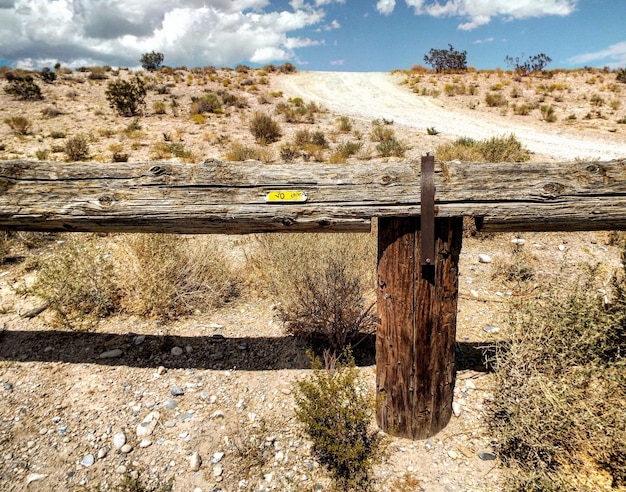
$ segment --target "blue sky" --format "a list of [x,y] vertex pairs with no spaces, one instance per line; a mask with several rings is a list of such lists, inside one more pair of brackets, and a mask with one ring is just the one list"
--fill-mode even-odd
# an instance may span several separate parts
[[101,65],[137,67],[140,54],[154,50],[163,53],[168,66],[232,66],[243,63],[253,66],[290,61],[302,70],[384,71],[424,64],[423,57],[432,48],[447,48],[449,43],[459,50],[466,50],[468,64],[479,69],[506,67],[504,57],[545,53],[554,60],[548,68],[604,67],[626,67],[626,0],[227,0],[0,0],[0,64],[33,68],[52,65],[57,62],[70,67]]

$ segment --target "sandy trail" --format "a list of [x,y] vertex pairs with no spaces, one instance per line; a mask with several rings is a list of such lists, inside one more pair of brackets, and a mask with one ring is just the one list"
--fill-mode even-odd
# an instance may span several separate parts
[[406,87],[399,84],[400,79],[392,74],[380,72],[299,72],[288,76],[278,78],[275,83],[287,97],[300,97],[307,101],[313,101],[336,113],[369,120],[380,118],[393,120],[395,124],[425,130],[429,127],[435,127],[442,135],[454,137],[466,136],[476,139],[482,139],[497,135],[513,133],[532,152],[551,158],[569,160],[586,158],[608,160],[626,157],[626,139],[600,138],[588,135],[581,131],[545,128],[513,122],[505,116],[473,112],[469,108],[464,111],[446,109],[440,100],[416,95]]

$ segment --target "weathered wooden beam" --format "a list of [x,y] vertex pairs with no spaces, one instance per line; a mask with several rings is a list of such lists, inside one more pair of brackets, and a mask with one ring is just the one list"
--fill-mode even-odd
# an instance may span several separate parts
[[[0,229],[60,231],[129,231],[197,233],[235,233],[285,231],[360,231],[369,229],[370,217],[404,217],[420,215],[419,164],[370,162],[343,165],[282,163],[264,164],[255,161],[229,163],[212,160],[197,164],[166,162],[129,163],[67,163],[36,161],[0,161]],[[437,163],[435,176],[437,217],[473,216],[485,230],[572,230],[626,229],[626,159],[607,162],[543,163]],[[267,204],[264,199],[267,192],[278,189],[297,189],[305,192],[309,198],[305,203]]]

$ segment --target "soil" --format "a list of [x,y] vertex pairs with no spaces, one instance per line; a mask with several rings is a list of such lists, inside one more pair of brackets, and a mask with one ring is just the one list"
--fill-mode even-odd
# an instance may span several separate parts
[[[16,253],[0,267],[0,393],[0,490],[106,490],[136,476],[150,491],[170,481],[175,491],[250,490],[329,490],[330,480],[310,455],[310,443],[301,435],[293,413],[292,382],[309,374],[306,342],[286,335],[276,318],[275,301],[251,289],[226,307],[166,323],[133,316],[115,316],[102,320],[94,331],[81,332],[50,326],[48,312],[29,318],[23,316],[42,302],[19,288],[33,279],[26,258],[42,251],[37,247]],[[166,133],[173,133],[198,158],[223,157],[233,142],[255,145],[245,129],[251,111],[268,108],[260,93],[275,102],[297,97],[323,105],[329,112],[319,115],[316,126],[331,133],[338,113],[354,118],[356,129],[367,133],[373,119],[392,120],[398,136],[411,145],[407,158],[416,158],[440,143],[461,136],[481,138],[512,131],[534,154],[532,159],[623,158],[626,154],[625,129],[616,122],[623,114],[624,94],[608,90],[610,74],[558,73],[571,90],[554,103],[562,114],[580,113],[576,120],[542,121],[537,113],[521,117],[471,102],[482,99],[492,85],[505,78],[513,84],[512,75],[480,74],[478,96],[417,96],[410,87],[433,86],[428,74],[417,84],[406,74],[366,74],[322,73],[270,74],[268,84],[252,91],[244,78],[254,75],[223,72],[202,79],[182,71],[177,81],[167,77],[154,83],[172,82],[180,113],[148,114],[140,119],[140,135],[123,132],[130,120],[112,114],[104,98],[105,84],[77,73],[44,88],[45,101],[24,103],[0,94],[2,119],[21,113],[32,119],[34,130],[23,136],[12,135],[7,126],[2,129],[0,159],[33,158],[37,150],[48,150],[47,158],[62,159],[51,133],[62,130],[67,137],[79,133],[91,134],[92,159],[106,161],[114,148],[129,153],[131,162],[153,158],[154,145]],[[611,244],[609,233],[467,235],[461,253],[457,334],[456,414],[444,430],[427,440],[417,441],[391,437],[387,457],[375,470],[372,481],[375,490],[494,491],[503,489],[500,461],[484,460],[494,443],[488,429],[486,406],[492,395],[494,377],[481,362],[483,349],[506,336],[506,315],[510,299],[521,294],[532,297],[532,285],[521,291],[498,275],[498,268],[511,261],[512,239],[524,239],[536,265],[538,283],[576,272],[576,265],[585,262],[605,264],[607,273],[620,265],[618,249]],[[248,108],[212,115],[200,125],[182,114],[191,96],[226,85],[248,101]],[[622,102],[609,117],[586,120],[591,93]],[[160,413],[157,425],[149,437],[137,436],[137,426],[153,411]],[[363,354],[358,371],[374,386],[375,370],[370,354]],[[42,118],[41,110],[54,104],[64,113],[54,118]],[[523,97],[535,98],[536,86],[551,81],[535,80]],[[284,124],[285,140],[301,126]],[[116,448],[121,432],[130,448]],[[453,76],[441,76],[438,86],[453,82]],[[478,254],[491,255],[492,263],[479,262]],[[150,93],[148,103],[169,98]],[[122,352],[115,357],[102,357],[116,348]],[[591,87],[590,77],[607,79]],[[439,135],[426,135],[426,128],[439,130]],[[474,75],[466,75],[467,86]]]

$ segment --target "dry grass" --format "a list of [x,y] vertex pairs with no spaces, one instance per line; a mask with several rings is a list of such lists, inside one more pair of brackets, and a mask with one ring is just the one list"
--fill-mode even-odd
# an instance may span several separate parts
[[150,317],[172,318],[214,308],[228,301],[238,294],[237,279],[215,238],[208,236],[185,237],[180,235],[158,234],[133,234],[121,236],[115,247],[117,285],[121,294],[120,304],[121,310]]
[[626,320],[626,284],[623,278],[614,279],[612,301],[608,305],[603,293],[597,289],[602,286],[598,269],[589,267],[572,287],[565,289],[562,283],[544,286],[539,297],[533,302],[522,301],[512,306],[510,317],[510,340],[499,345],[495,361],[497,378],[496,399],[490,404],[491,416],[489,422],[498,444],[499,455],[506,468],[508,490],[595,490],[626,486],[626,337],[624,331]]

